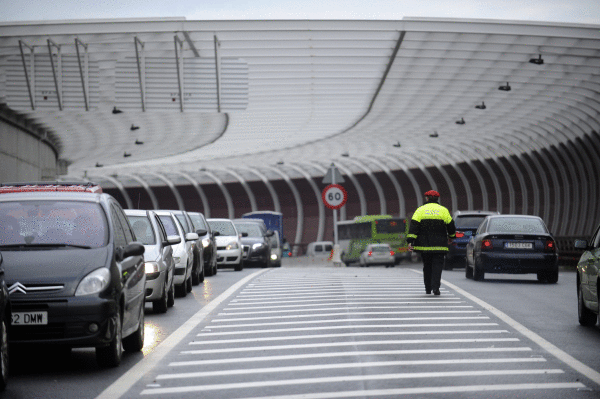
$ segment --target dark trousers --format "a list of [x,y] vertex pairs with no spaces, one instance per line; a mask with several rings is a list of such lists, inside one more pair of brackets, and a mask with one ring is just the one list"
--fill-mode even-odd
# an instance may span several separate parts
[[421,252],[421,256],[423,263],[423,274],[425,287],[427,291],[432,290],[439,290],[441,282],[441,277],[444,264],[444,260],[445,254],[441,252],[431,253],[425,252]]

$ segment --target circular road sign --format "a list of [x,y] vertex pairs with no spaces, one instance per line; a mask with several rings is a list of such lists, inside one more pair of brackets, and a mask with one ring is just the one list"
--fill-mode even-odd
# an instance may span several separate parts
[[324,203],[328,208],[333,209],[338,209],[345,205],[348,196],[346,190],[341,186],[337,184],[330,184],[323,190],[322,194],[322,198]]

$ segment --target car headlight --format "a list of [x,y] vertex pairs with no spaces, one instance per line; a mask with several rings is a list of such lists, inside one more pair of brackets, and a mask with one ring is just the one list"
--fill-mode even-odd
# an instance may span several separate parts
[[145,262],[145,273],[148,274],[158,273],[159,271],[159,266],[157,262]]
[[252,249],[255,250],[262,248],[264,244],[260,243],[256,243],[252,245]]
[[271,260],[275,261],[279,258],[278,257],[276,253],[272,253],[271,256]]
[[78,286],[74,296],[91,295],[100,292],[108,286],[110,282],[110,271],[106,268],[100,268],[90,273],[82,279]]
[[239,244],[235,241],[230,243],[226,246],[226,250],[237,249],[239,248]]
[[210,246],[210,239],[206,238],[204,239],[202,239],[202,244],[205,249],[207,247]]

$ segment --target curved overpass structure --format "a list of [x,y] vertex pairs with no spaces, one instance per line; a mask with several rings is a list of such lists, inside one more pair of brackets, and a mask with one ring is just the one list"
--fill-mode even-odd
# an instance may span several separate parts
[[349,202],[341,211],[342,220],[366,213],[410,214],[421,202],[422,193],[433,188],[441,192],[443,204],[452,209],[484,209],[540,215],[556,236],[590,235],[600,219],[599,187],[600,165],[600,26],[512,21],[407,18],[397,21],[193,21],[171,18],[156,20],[67,21],[0,24],[0,102],[49,131],[58,143],[60,161],[69,165],[64,180],[87,178],[100,183],[127,207],[188,209],[202,212],[211,217],[236,217],[253,210],[269,209],[284,212],[287,241],[299,244],[332,237],[331,216],[321,205],[322,176],[333,162],[345,176]]

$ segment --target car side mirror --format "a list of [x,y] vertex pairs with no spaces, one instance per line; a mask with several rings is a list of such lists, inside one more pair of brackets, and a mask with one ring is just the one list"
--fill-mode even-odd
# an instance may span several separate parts
[[120,261],[128,257],[135,256],[139,256],[143,255],[145,251],[145,247],[141,243],[137,242],[133,242],[124,247],[117,251],[117,260]]
[[197,241],[199,238],[198,234],[194,233],[187,233],[185,236],[185,240],[188,241]]
[[574,241],[574,247],[580,249],[584,249],[584,250],[588,248],[588,244],[586,240],[579,240],[579,239]]
[[196,229],[196,234],[198,234],[198,236],[203,236],[207,234],[207,230],[202,229],[198,229],[197,231]]
[[181,237],[178,235],[171,235],[166,237],[168,238],[163,243],[164,246],[175,245],[181,243]]
[[244,232],[242,234],[241,232],[241,237],[248,237],[248,233]]
[[275,234],[274,231],[269,229],[268,231],[267,229],[266,235],[267,237],[271,237]]
[[215,231],[212,233],[213,237],[216,237],[220,235],[220,232],[219,231]]

